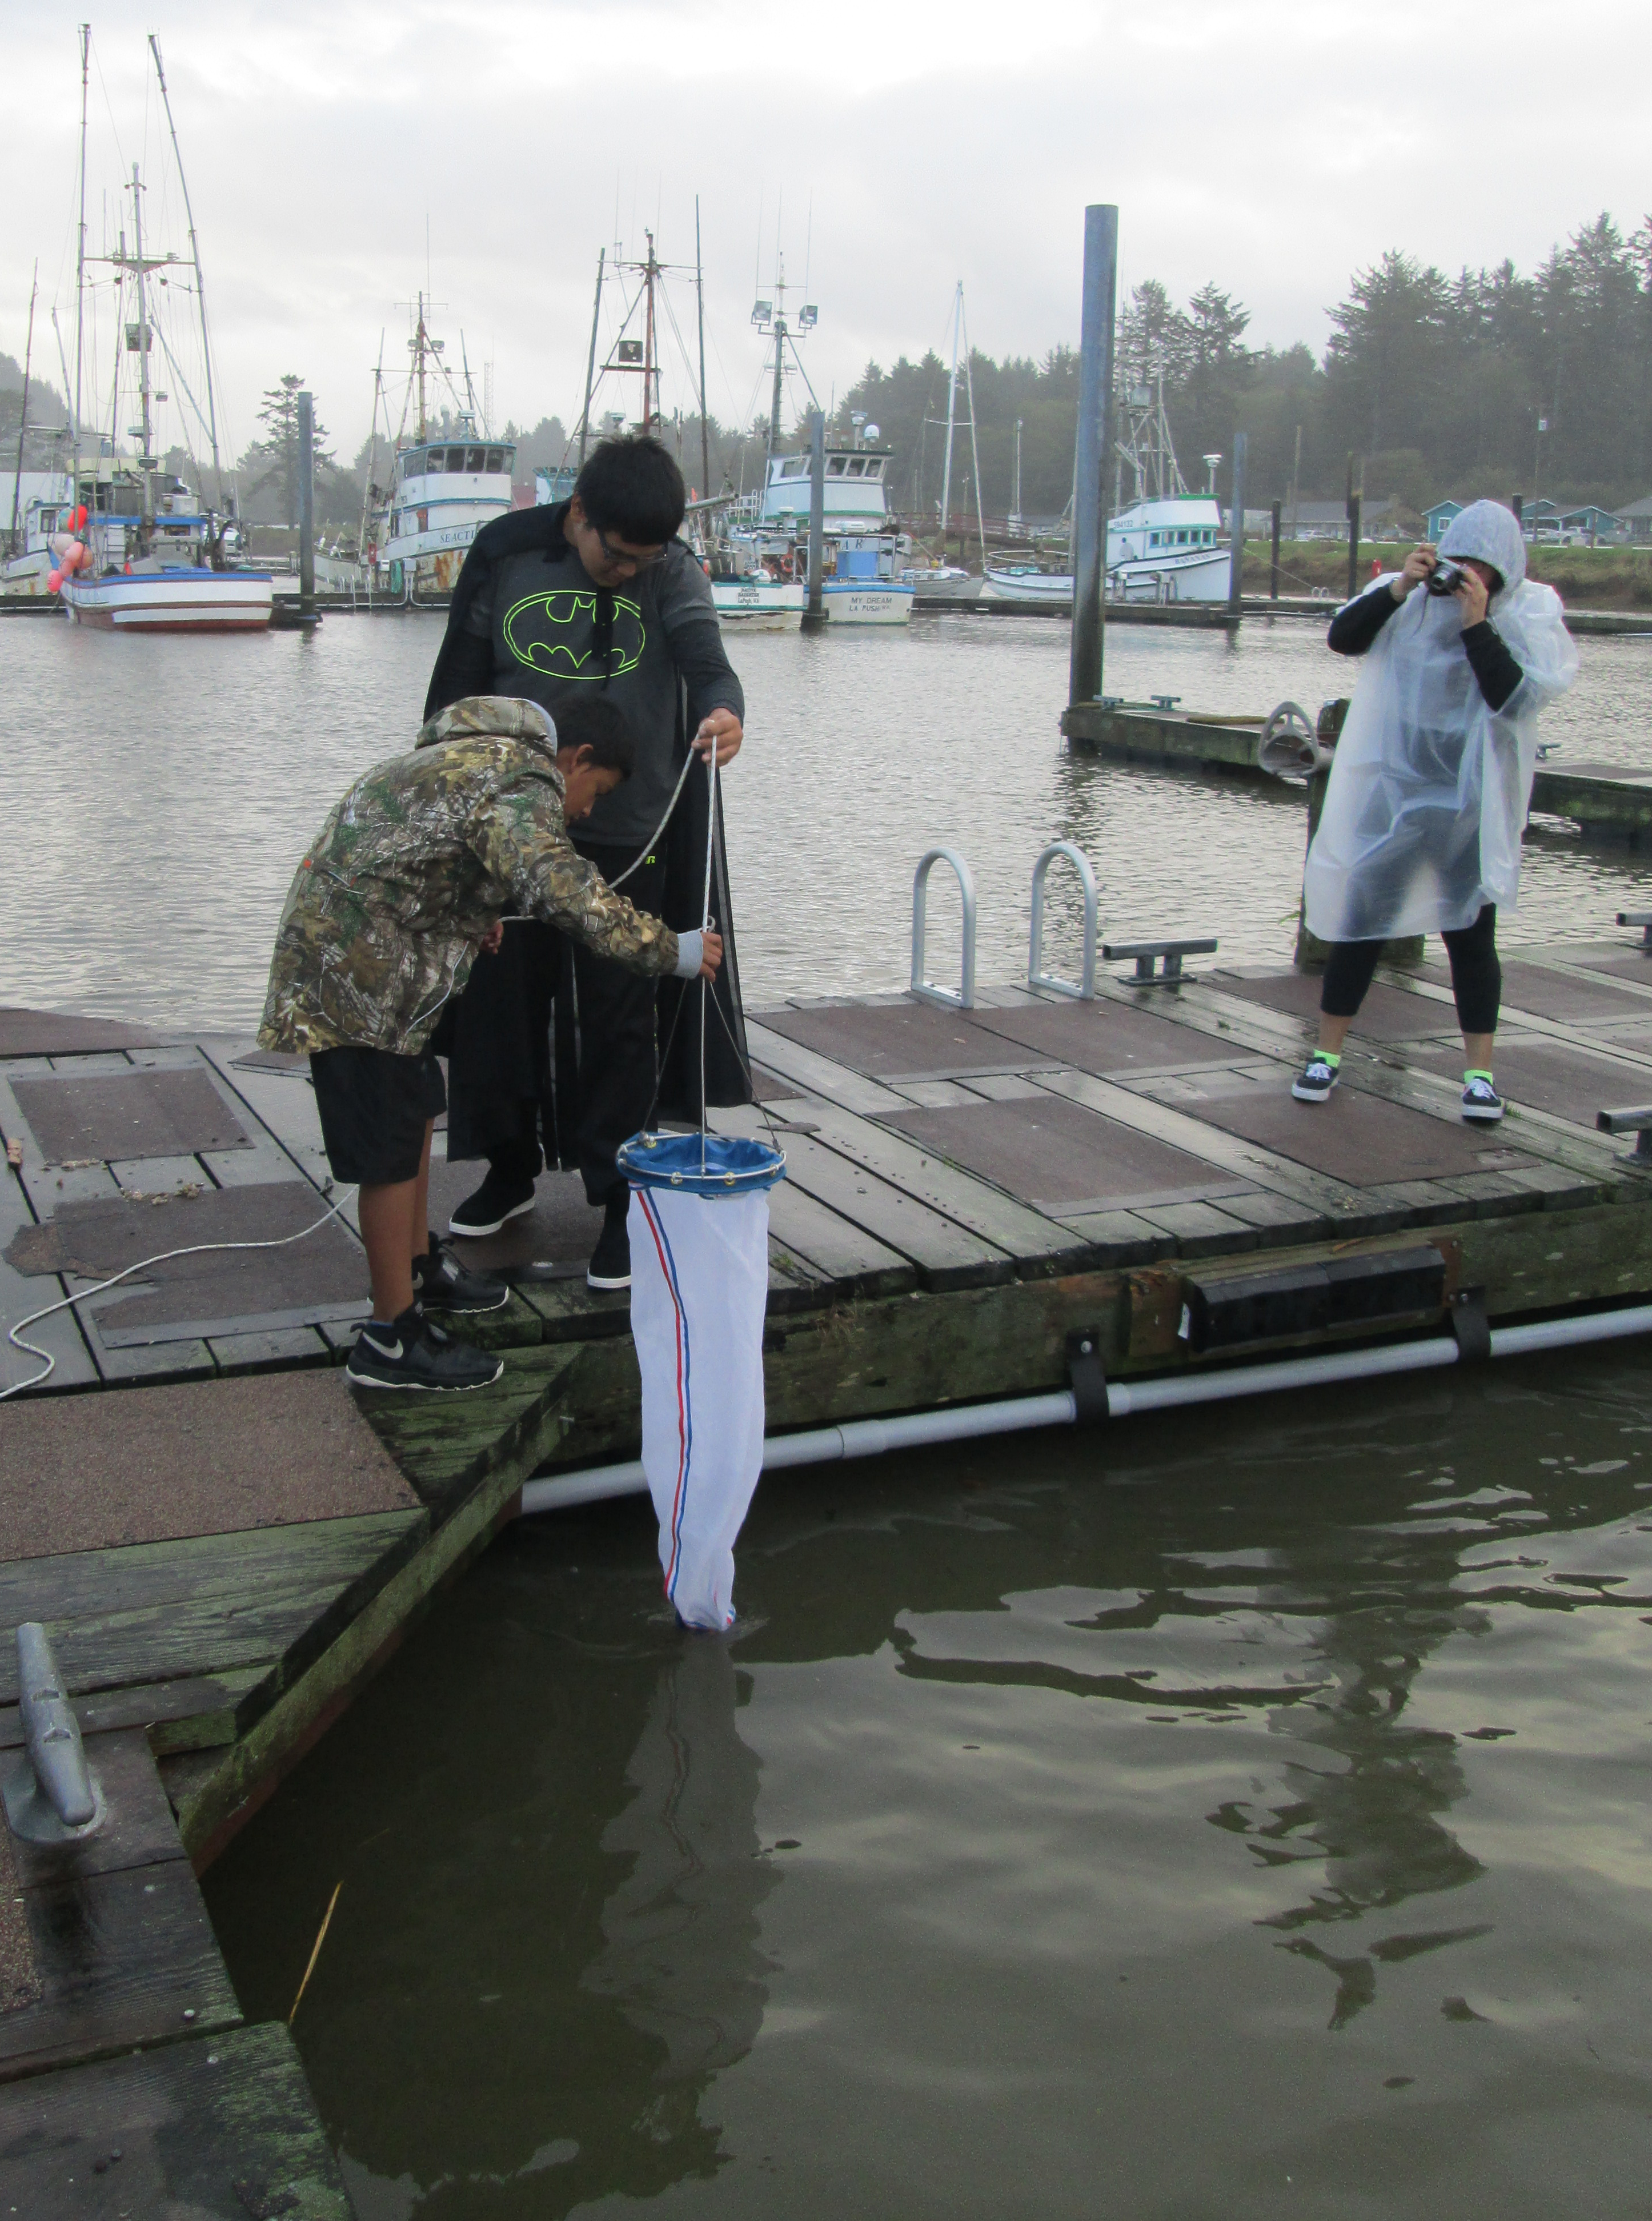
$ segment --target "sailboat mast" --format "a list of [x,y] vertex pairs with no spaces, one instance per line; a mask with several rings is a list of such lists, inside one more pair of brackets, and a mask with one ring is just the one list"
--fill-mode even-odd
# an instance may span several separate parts
[[131,176],[134,197],[135,246],[134,265],[138,308],[137,325],[141,409],[141,452],[139,460],[144,484],[144,519],[150,520],[154,516],[148,313],[141,222],[141,184],[138,165],[135,161]]
[[702,497],[709,500],[710,497],[709,460],[709,432],[707,418],[703,267],[701,244],[699,197],[696,195],[696,272],[698,329],[700,426],[702,454]]
[[605,259],[605,247],[600,249],[597,278],[584,404],[579,431],[579,466],[583,469],[589,435],[591,404],[595,378],[595,355],[597,348]]
[[80,135],[75,357],[72,452],[72,484],[73,502],[78,504],[80,492],[78,474],[82,397],[84,301],[84,273],[85,257],[85,194],[90,24],[79,26],[82,69],[82,109]]
[[942,554],[944,561],[949,514],[949,496],[957,379],[959,336],[962,316],[962,283],[959,280],[954,302],[954,319],[948,392],[948,409],[941,509]]
[[421,291],[417,299],[417,318],[415,346],[416,351],[418,416],[416,437],[422,445],[428,436],[425,374],[426,328],[424,316],[424,296]]
[[[964,353],[967,395],[970,416],[972,458],[975,484],[979,548],[984,570],[986,554],[986,541],[976,422],[973,390],[973,372],[966,325],[964,328]],[[959,297],[960,320],[962,323],[962,291],[961,283]]]
[[210,443],[219,509],[223,507],[222,475],[216,422],[216,405],[204,295],[204,281],[196,227],[157,37],[152,33],[148,40],[153,59],[182,191],[196,279],[197,300],[202,337]]
[[784,310],[784,293],[785,290],[783,255],[777,253],[774,309],[775,351],[768,453],[770,460],[778,452],[781,434],[780,425],[783,404],[784,351],[786,328]]
[[14,555],[17,551],[21,487],[28,420],[28,410],[32,359],[32,338],[38,289],[38,260],[34,266],[23,372],[22,391],[10,535],[10,551]]
[[655,363],[655,308],[654,290],[657,270],[653,233],[645,229],[647,252],[644,269],[646,297],[643,402],[641,430],[646,436],[652,433],[655,416],[658,412],[658,372]]
[[366,547],[370,506],[372,497],[376,462],[376,441],[378,416],[383,390],[383,364],[385,334],[381,327],[381,341],[374,382],[372,415],[370,430],[370,450],[368,464],[364,478],[364,495],[361,525],[358,542],[358,549],[364,552]]

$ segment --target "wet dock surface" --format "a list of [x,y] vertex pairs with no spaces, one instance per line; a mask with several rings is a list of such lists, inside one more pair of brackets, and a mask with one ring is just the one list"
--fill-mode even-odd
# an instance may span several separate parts
[[[29,1332],[57,1361],[51,1381],[0,1411],[0,1746],[21,1742],[11,1631],[25,1618],[47,1624],[95,1765],[115,1786],[109,1836],[66,1859],[11,1845],[23,1918],[0,1929],[0,2197],[31,2211],[47,2125],[69,2109],[130,2155],[164,2150],[166,2120],[222,2121],[226,2183],[314,2179],[316,2212],[345,2210],[283,2031],[241,2027],[194,1880],[436,1592],[511,1515],[529,1475],[635,1455],[638,1392],[625,1296],[593,1294],[582,1277],[597,1221],[571,1176],[546,1178],[535,1213],[469,1253],[522,1278],[505,1308],[461,1328],[504,1354],[501,1382],[463,1398],[353,1398],[338,1367],[365,1311],[366,1278],[350,1198],[334,1217],[307,1067],[235,1040],[16,1010],[0,1012],[0,1128],[22,1160],[0,1185],[0,1326],[157,1252],[220,1242],[284,1244],[171,1259]],[[1098,1327],[1110,1373],[1162,1372],[1197,1363],[1177,1327],[1190,1285],[1332,1256],[1438,1254],[1442,1300],[1474,1287],[1498,1318],[1612,1301],[1652,1290],[1652,1192],[1625,1143],[1595,1131],[1597,1111],[1652,1101],[1652,958],[1625,934],[1511,956],[1497,1067],[1511,1111],[1491,1129],[1460,1119],[1461,1045],[1442,965],[1380,974],[1328,1104],[1298,1104],[1288,1091],[1311,1035],[1318,983],[1295,973],[1220,964],[1173,985],[1105,979],[1093,1003],[998,988],[967,1011],[893,996],[792,1002],[751,1019],[760,1101],[717,1123],[778,1135],[790,1173],[773,1196],[767,1396],[771,1431],[1060,1386],[1069,1333]],[[474,1182],[474,1167],[437,1163],[432,1184],[437,1223]],[[30,1380],[39,1362],[0,1342],[4,1383]],[[236,2074],[253,2078],[258,2102],[223,2096]],[[1387,1326],[1439,1331],[1440,1310]]]

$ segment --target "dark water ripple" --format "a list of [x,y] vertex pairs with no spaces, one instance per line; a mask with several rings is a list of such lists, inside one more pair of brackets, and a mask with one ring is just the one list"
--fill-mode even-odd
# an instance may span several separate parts
[[1647,2011],[1652,1360],[1623,1353],[1484,1379],[1258,1405],[1241,1428],[1210,1414],[791,1478],[764,1489],[741,1553],[741,1634],[685,1643],[657,1613],[646,1518],[625,1505],[512,1534],[469,1578],[209,1878],[209,1896],[249,2011],[285,2011],[334,1881],[346,1886],[297,2033],[365,2219],[576,2214],[1038,2215],[1598,2217],[1640,2212],[1651,2147]]

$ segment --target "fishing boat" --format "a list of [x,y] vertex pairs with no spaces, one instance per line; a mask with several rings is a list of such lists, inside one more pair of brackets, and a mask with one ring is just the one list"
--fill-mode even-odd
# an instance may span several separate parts
[[[72,620],[95,629],[120,632],[255,631],[268,628],[273,599],[269,572],[240,566],[222,485],[201,257],[158,40],[149,41],[188,228],[190,254],[147,250],[143,220],[147,190],[137,162],[122,191],[131,197],[131,246],[123,223],[115,253],[88,259],[84,253],[84,174],[90,34],[82,27],[81,248],[77,265],[76,372],[73,416],[72,509],[61,510],[46,544],[57,559],[59,591]],[[110,431],[82,469],[80,377],[84,355],[85,264],[91,259],[115,270],[116,362]],[[160,466],[159,410],[171,397],[153,382],[156,345],[180,394],[182,444],[193,454],[193,435],[205,434],[220,491],[220,509],[209,510],[184,480]],[[200,345],[202,401],[197,400],[181,357],[182,336],[170,335],[151,279],[170,272],[169,298],[193,294]],[[138,420],[126,434],[139,443],[134,453],[119,447],[121,421],[135,402]]]
[[[870,424],[847,443],[828,442],[824,456],[822,589],[822,612],[827,622],[841,625],[898,625],[910,623],[917,589],[902,567],[905,547],[887,507],[886,482],[893,450],[878,446],[879,427]],[[790,544],[799,581],[806,581],[810,499],[810,455],[806,453],[771,456],[754,527]]]
[[[392,441],[391,485],[377,516],[364,522],[365,571],[386,571],[390,593],[417,602],[451,595],[468,548],[484,525],[514,508],[515,444],[491,437],[479,410],[466,359],[461,367],[462,391],[442,361],[446,342],[432,336],[422,291],[416,303],[414,331],[408,343],[411,360],[400,423]],[[383,380],[382,359],[374,393],[373,450],[370,452],[368,478],[372,483]]]

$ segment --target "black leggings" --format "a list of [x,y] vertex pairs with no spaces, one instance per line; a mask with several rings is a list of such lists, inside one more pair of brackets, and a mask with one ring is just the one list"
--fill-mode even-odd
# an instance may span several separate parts
[[[1464,1035],[1494,1034],[1498,1025],[1502,975],[1495,942],[1496,908],[1487,904],[1470,927],[1443,932],[1459,1021]],[[1358,1013],[1386,944],[1382,940],[1363,940],[1333,943],[1323,976],[1320,1008],[1325,1016],[1352,1018]]]

